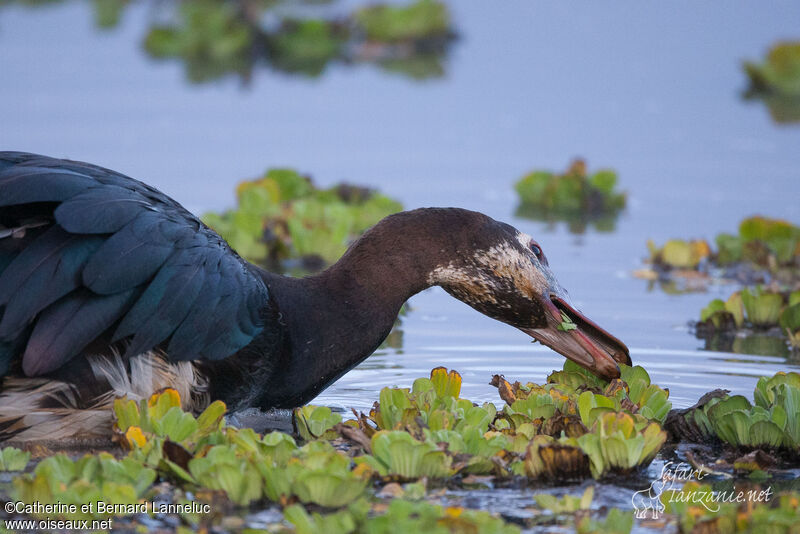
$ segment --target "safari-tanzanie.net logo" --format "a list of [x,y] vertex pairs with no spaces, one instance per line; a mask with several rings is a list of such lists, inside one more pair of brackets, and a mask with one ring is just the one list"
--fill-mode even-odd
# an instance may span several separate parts
[[735,486],[728,490],[694,489],[681,488],[687,482],[695,480],[700,481],[709,474],[686,463],[675,463],[670,461],[663,466],[660,476],[652,482],[648,488],[635,492],[632,496],[631,500],[636,519],[644,519],[648,517],[648,512],[651,519],[658,519],[665,510],[665,502],[680,502],[703,506],[710,512],[715,513],[719,511],[721,504],[728,503],[759,502],[768,502],[774,494],[770,486],[764,489],[737,490]]

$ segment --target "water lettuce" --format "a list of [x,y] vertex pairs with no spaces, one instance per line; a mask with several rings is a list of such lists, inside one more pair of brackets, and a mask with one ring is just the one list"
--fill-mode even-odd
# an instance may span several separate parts
[[770,49],[764,63],[744,62],[743,67],[749,78],[751,86],[750,91],[762,93],[775,93],[800,98],[800,42],[784,41],[776,44]]
[[401,479],[414,479],[423,477],[438,478],[445,478],[454,474],[452,467],[452,457],[429,441],[419,441],[413,438],[409,433],[402,431],[390,431],[382,430],[374,434],[371,441],[372,449],[372,455],[361,456],[355,460],[358,465],[369,465],[382,476],[395,476]]
[[30,459],[31,453],[12,447],[6,447],[0,450],[0,471],[21,471],[25,469]]
[[530,172],[514,184],[520,200],[517,215],[534,219],[557,220],[564,220],[570,223],[570,227],[573,231],[581,233],[588,222],[593,222],[600,230],[613,228],[613,221],[626,204],[626,195],[616,190],[617,176],[614,171],[607,169],[599,170],[592,174],[588,173],[586,163],[579,159],[572,162],[568,169],[562,174],[541,170]]
[[396,201],[367,189],[343,185],[327,189],[317,189],[308,178],[290,169],[272,169],[259,179],[241,183],[237,188],[237,208],[220,213],[208,213],[203,216],[204,222],[216,230],[240,254],[248,260],[281,268],[286,261],[304,259],[307,264],[323,265],[334,262],[343,254],[349,244],[368,228],[386,216],[402,210],[402,206]]
[[773,450],[791,455],[800,452],[800,422],[796,416],[800,411],[800,374],[779,372],[772,377],[761,377],[754,390],[754,405],[746,397],[739,395],[732,396],[719,395],[678,415],[683,421],[669,423],[672,428],[681,428],[688,424],[690,436],[700,440],[718,439],[732,448]]
[[[789,293],[761,287],[754,287],[735,292],[725,301],[714,299],[701,310],[700,319],[696,326],[698,337],[707,337],[716,333],[730,333],[740,330],[765,330],[777,327],[794,348],[800,347],[800,290]],[[777,335],[778,349],[786,347]],[[767,354],[774,354],[776,350],[770,350]]]
[[306,405],[293,411],[294,422],[298,433],[305,441],[310,441],[316,439],[334,439],[337,435],[331,428],[342,421],[341,414],[333,413],[329,407],[323,407],[310,405]]

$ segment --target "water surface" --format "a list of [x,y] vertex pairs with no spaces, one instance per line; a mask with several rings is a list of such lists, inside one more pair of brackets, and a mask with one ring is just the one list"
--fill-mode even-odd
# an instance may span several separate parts
[[[517,1],[498,3],[457,2],[451,4],[460,38],[450,52],[443,78],[418,82],[365,66],[333,66],[317,79],[295,77],[262,69],[245,85],[233,77],[201,85],[189,85],[178,62],[153,62],[139,46],[152,15],[152,4],[138,3],[128,8],[118,29],[103,32],[94,27],[89,3],[64,2],[33,9],[11,4],[0,9],[0,145],[3,149],[28,151],[88,161],[119,170],[162,189],[196,212],[229,207],[236,182],[275,166],[290,166],[313,175],[322,186],[343,180],[378,187],[410,207],[461,205],[509,222],[538,239],[574,304],[630,346],[633,361],[646,367],[656,383],[669,387],[675,405],[690,405],[704,392],[719,386],[750,395],[757,376],[795,367],[782,358],[705,351],[685,326],[713,296],[727,295],[731,287],[713,288],[709,294],[671,295],[651,290],[628,274],[640,264],[646,238],[707,237],[734,230],[739,220],[756,212],[800,222],[800,127],[773,123],[763,105],[740,98],[745,85],[740,60],[759,57],[778,38],[797,37],[800,5],[787,1],[760,5],[734,1],[721,5],[675,4],[564,5]],[[512,380],[539,381],[563,359],[510,327],[489,320],[435,287],[411,299],[412,311],[403,320],[403,347],[382,349],[326,391],[316,402],[366,410],[384,385],[407,385],[440,364],[463,373],[465,397],[500,401],[487,381],[497,372]],[[630,203],[611,233],[570,234],[564,224],[551,225],[517,218],[513,182],[531,168],[563,169],[575,155],[587,158],[590,168],[609,166],[617,170]]]

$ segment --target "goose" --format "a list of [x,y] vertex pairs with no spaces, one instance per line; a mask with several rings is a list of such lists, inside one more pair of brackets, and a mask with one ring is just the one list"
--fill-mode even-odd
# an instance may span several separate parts
[[631,365],[628,347],[571,306],[538,242],[511,226],[480,213],[458,208],[423,208],[389,215],[363,234],[336,263],[320,273],[301,278],[274,274],[244,260],[216,233],[176,201],[143,182],[92,164],[19,152],[0,153],[0,440],[24,441],[110,434],[111,405],[116,397],[142,399],[168,386],[179,391],[184,408],[197,413],[214,400],[223,400],[231,411],[253,406],[261,409],[301,407],[370,355],[388,335],[402,305],[414,294],[435,285],[483,314],[517,328],[594,373],[609,379],[620,376],[619,363]]

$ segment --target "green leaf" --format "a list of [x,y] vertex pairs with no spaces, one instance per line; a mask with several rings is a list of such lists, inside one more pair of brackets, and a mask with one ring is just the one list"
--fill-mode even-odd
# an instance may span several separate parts
[[13,447],[4,447],[0,452],[0,471],[21,471],[25,469],[30,458],[31,454],[29,453]]

